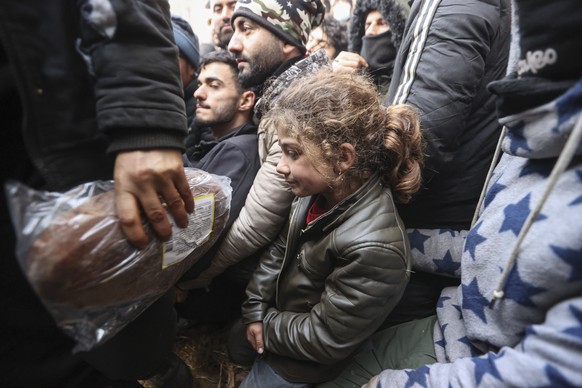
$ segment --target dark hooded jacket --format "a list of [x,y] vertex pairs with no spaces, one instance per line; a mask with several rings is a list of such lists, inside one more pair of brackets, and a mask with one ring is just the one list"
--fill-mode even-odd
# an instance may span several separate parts
[[[378,87],[379,94],[383,96],[387,91],[391,80],[394,67],[394,60],[403,36],[406,22],[410,8],[406,0],[359,0],[354,7],[349,28],[348,36],[349,40],[348,45],[348,50],[361,55],[368,61],[369,65],[367,71],[372,77],[375,83]],[[390,45],[377,47],[377,44],[372,46],[374,40],[381,39],[380,35],[369,37],[365,37],[365,25],[366,19],[369,13],[375,10],[379,11],[380,13],[390,26],[387,39],[392,42]],[[364,39],[370,40],[364,45]]]

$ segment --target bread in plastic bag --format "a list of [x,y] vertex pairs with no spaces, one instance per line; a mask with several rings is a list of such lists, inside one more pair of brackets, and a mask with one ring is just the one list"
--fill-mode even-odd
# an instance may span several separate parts
[[20,183],[10,182],[5,185],[17,238],[17,256],[24,273],[41,300],[56,320],[58,326],[77,341],[74,351],[86,351],[109,339],[175,285],[178,280],[218,239],[228,219],[232,191],[229,178],[215,175],[193,168],[184,168],[195,202],[195,211],[189,217],[189,226],[183,230],[173,225],[172,239],[164,244],[156,239],[147,222],[144,226],[150,238],[150,243],[141,251],[127,241],[120,228],[115,210],[113,181],[100,181],[83,184],[63,193],[58,193],[33,190]]

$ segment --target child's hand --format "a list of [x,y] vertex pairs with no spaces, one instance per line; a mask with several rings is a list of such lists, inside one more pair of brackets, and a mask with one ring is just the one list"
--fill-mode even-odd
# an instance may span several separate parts
[[263,326],[262,322],[259,321],[248,324],[246,334],[247,339],[249,342],[257,352],[257,353],[262,354],[264,350],[263,333]]

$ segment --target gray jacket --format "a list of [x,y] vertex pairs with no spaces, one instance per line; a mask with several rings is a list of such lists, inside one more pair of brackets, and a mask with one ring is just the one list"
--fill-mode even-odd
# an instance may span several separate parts
[[[289,210],[294,197],[284,179],[276,170],[281,154],[276,131],[268,120],[262,119],[259,124],[258,131],[258,152],[262,164],[256,176],[243,208],[227,234],[222,241],[218,250],[209,268],[199,275],[197,286],[206,286],[212,278],[220,273],[230,266],[255,253],[260,249],[266,246],[277,237],[289,214]],[[269,101],[262,99],[257,102],[258,109],[268,109],[268,106],[274,104],[276,98],[293,80],[327,66],[331,65],[329,59],[322,50],[294,64],[272,82],[264,94],[271,97]]]

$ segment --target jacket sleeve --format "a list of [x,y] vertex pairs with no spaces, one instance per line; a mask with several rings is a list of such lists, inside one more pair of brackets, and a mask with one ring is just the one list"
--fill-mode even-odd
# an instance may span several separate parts
[[[460,140],[469,120],[475,96],[482,87],[487,58],[493,41],[496,37],[497,29],[495,25],[499,20],[499,10],[495,5],[480,1],[470,1],[466,5],[449,2],[445,5],[441,4],[426,29],[426,40],[418,53],[414,52],[425,37],[422,33],[415,37],[410,46],[402,73],[406,75],[401,79],[397,88],[391,88],[386,103],[406,103],[418,108],[427,144],[427,159],[423,177],[426,181],[436,172],[443,174],[455,168],[453,161],[461,145]],[[423,13],[418,19],[417,23],[422,25],[425,16]],[[457,23],[458,18],[462,18],[465,22]]]
[[413,269],[416,270],[459,278],[461,277],[461,260],[464,250],[474,249],[474,247],[464,245],[467,236],[469,232],[465,230],[459,231],[448,229],[406,229],[410,243],[413,260]]
[[470,387],[485,386],[489,387],[562,386],[582,386],[582,378],[579,362],[582,356],[582,334],[581,330],[582,314],[582,297],[577,297],[560,303],[551,308],[542,323],[527,328],[521,341],[514,346],[501,348],[496,354],[491,352],[479,357],[461,358],[451,363],[437,363],[414,370],[386,370],[373,378],[365,386],[366,388],[415,386],[428,387],[453,387],[457,386]]
[[259,170],[247,197],[244,205],[229,231],[222,241],[214,257],[211,265],[207,270],[200,274],[199,278],[208,280],[220,273],[230,266],[253,254],[276,238],[289,214],[291,204],[294,197],[287,185],[282,174],[277,173],[276,166],[281,156],[281,150],[275,135],[270,142],[266,159]]
[[247,298],[241,309],[242,313],[242,322],[246,324],[263,320],[269,307],[275,304],[277,278],[281,270],[284,259],[288,229],[288,223],[279,236],[269,247],[261,257],[258,266],[253,275],[246,290]]
[[400,299],[408,280],[406,260],[402,253],[385,244],[380,243],[356,248],[344,255],[347,265],[335,268],[325,281],[325,289],[319,302],[307,313],[282,312],[274,308],[269,309],[263,321],[265,345],[267,351],[301,360],[309,360],[324,364],[332,364],[344,359],[355,351],[381,324]]
[[185,111],[179,69],[177,48],[174,43],[168,1],[144,0],[130,1],[114,0],[103,2],[98,6],[87,0],[77,0],[81,17],[80,22],[81,38],[78,47],[86,62],[89,72],[93,75],[98,125],[100,129],[109,135],[112,141],[108,151],[113,152],[129,149],[168,148],[184,149],[183,141],[187,131]]

